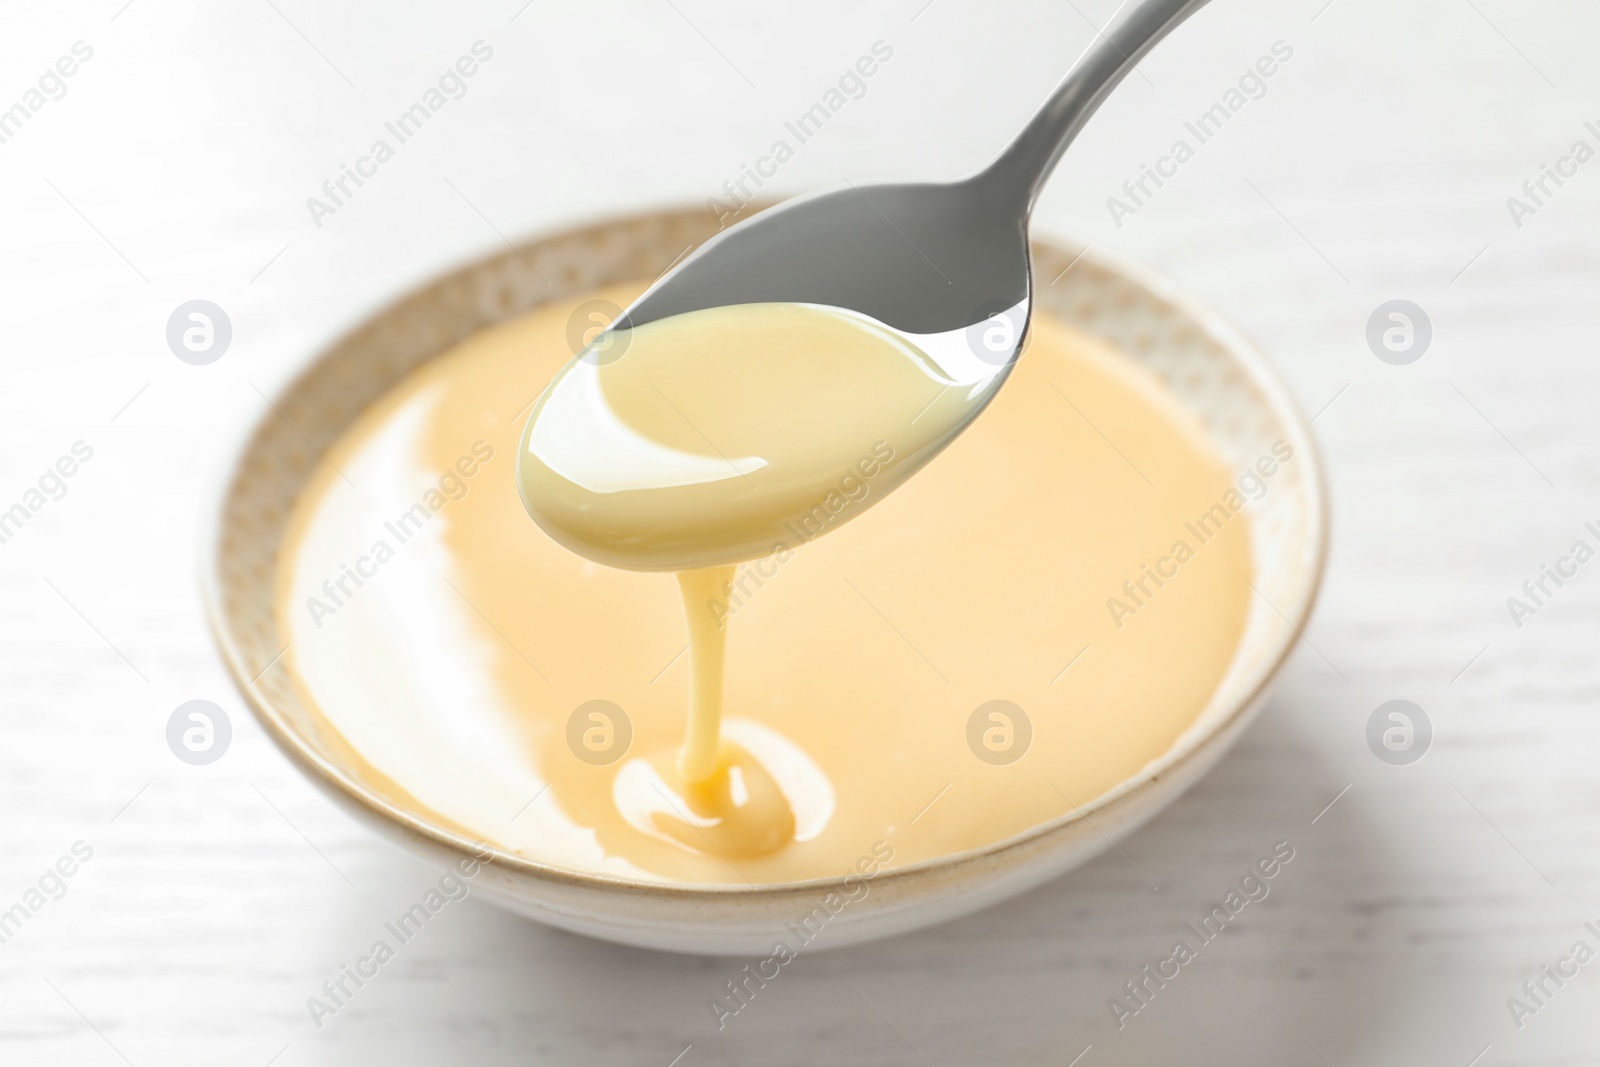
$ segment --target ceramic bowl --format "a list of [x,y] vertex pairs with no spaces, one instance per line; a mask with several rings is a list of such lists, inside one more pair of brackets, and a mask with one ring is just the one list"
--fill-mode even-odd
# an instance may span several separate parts
[[[1038,306],[1111,343],[1159,376],[1204,423],[1229,463],[1240,470],[1285,440],[1297,457],[1273,476],[1270,493],[1251,506],[1256,590],[1236,659],[1202,715],[1161,758],[1081,810],[982,848],[880,873],[867,893],[833,916],[813,947],[834,947],[902,932],[961,915],[1025,891],[1092,857],[1160,811],[1216,763],[1247,727],[1307,619],[1321,580],[1326,542],[1325,504],[1319,462],[1307,424],[1260,357],[1226,324],[1149,273],[1061,243],[1036,243],[1034,266]],[[370,316],[322,350],[266,406],[222,478],[203,587],[214,635],[243,696],[274,740],[309,777],[360,818],[441,867],[480,853],[479,847],[423,810],[407,810],[366,779],[348,748],[298,697],[273,612],[278,552],[290,511],[321,457],[363,409],[417,366],[477,330],[556,298],[616,282],[655,277],[686,250],[716,233],[716,220],[701,208],[615,219],[535,240],[462,267]],[[811,916],[840,879],[756,886],[679,887],[571,872],[493,849],[472,888],[514,911],[567,930],[651,948],[718,954],[768,954],[789,923]]]

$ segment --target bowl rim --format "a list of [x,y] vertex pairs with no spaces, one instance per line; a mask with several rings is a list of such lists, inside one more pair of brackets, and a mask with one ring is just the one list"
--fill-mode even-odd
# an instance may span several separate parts
[[[223,537],[232,490],[255,441],[271,414],[327,357],[360,332],[434,287],[509,254],[500,244],[482,246],[388,298],[357,310],[296,363],[213,463],[201,513],[200,593],[208,627],[231,679],[254,716],[274,742],[313,783],[361,813],[432,848],[547,883],[614,896],[655,899],[776,901],[840,887],[850,872],[802,880],[755,884],[658,882],[558,867],[451,831],[398,806],[357,782],[317,751],[285,719],[256,683],[289,649],[251,678],[229,622],[222,595]],[[1253,343],[1221,315],[1157,271],[1122,254],[1091,249],[1088,244],[1048,232],[1030,234],[1030,246],[1049,247],[1124,278],[1180,312],[1222,347],[1281,420],[1305,464],[1303,477],[1310,516],[1311,558],[1306,568],[1307,592],[1298,610],[1285,618],[1290,630],[1252,688],[1202,732],[1180,736],[1167,751],[1087,804],[1000,840],[877,872],[873,883],[898,883],[999,861],[1085,822],[1094,826],[1091,816],[1129,803],[1203,756],[1259,710],[1289,657],[1304,638],[1303,631],[1320,597],[1327,564],[1330,518],[1322,455],[1303,410]],[[692,205],[654,205],[630,212],[618,211],[539,232],[513,242],[513,252],[562,238],[699,213]],[[1035,263],[1030,255],[1030,292]]]

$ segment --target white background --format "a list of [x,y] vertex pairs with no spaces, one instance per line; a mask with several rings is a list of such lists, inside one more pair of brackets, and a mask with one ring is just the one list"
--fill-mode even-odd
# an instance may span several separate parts
[[[392,295],[466,258],[524,236],[623,210],[705,201],[880,38],[895,56],[768,187],[786,194],[840,181],[955,177],[988,160],[1081,51],[1112,7],[1096,0],[719,3],[712,0],[403,2],[100,0],[8,6],[0,36],[0,107],[9,106],[78,39],[95,55],[0,153],[0,507],[10,506],[77,439],[95,456],[0,555],[0,910],[80,838],[95,855],[0,953],[0,1062],[36,1064],[670,1064],[795,1063],[1069,1064],[1214,1064],[1441,1064],[1600,1064],[1600,960],[1517,1030],[1505,1000],[1600,921],[1599,563],[1517,629],[1505,602],[1600,517],[1594,321],[1600,162],[1590,163],[1519,229],[1505,201],[1600,119],[1600,14],[1583,1],[1448,0],[1218,0],[1145,60],[1069,153],[1034,224],[1149,263],[1210,303],[1257,341],[1311,413],[1331,472],[1334,543],[1322,604],[1267,713],[1214,774],[1116,852],[1018,901],[945,927],[858,949],[803,956],[719,1034],[706,1007],[736,964],[622,949],[543,929],[473,900],[451,907],[320,1031],[304,1003],[437,876],[335,811],[271,746],[232,691],[207,638],[194,590],[205,489],[220,450],[316,343]],[[1298,851],[1271,891],[1119,1033],[1105,1004],[1277,840]],[[337,215],[314,227],[304,203],[479,38],[494,47],[493,61]],[[1115,227],[1104,202],[1280,39],[1295,56],[1138,216]],[[231,751],[208,768],[180,764],[163,740],[171,709],[198,696],[223,704],[236,729]],[[1388,767],[1366,748],[1365,722],[1378,703],[1403,696],[1428,710],[1437,737],[1420,764]],[[231,351],[207,368],[180,364],[163,340],[169,312],[197,296],[222,304],[235,326]],[[1412,367],[1380,364],[1363,340],[1368,314],[1396,296],[1418,302],[1433,320],[1433,348]]]

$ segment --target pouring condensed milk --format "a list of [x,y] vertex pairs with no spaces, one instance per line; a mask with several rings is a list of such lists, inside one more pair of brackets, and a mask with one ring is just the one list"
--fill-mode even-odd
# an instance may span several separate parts
[[[930,357],[909,339],[860,315],[807,305],[741,305],[660,320],[637,329],[620,356],[571,359],[564,328],[583,298],[569,298],[483,331],[417,369],[355,422],[294,507],[278,610],[304,702],[369,771],[369,784],[473,836],[564,870],[676,884],[763,884],[839,876],[868,854],[898,866],[993,844],[1089,803],[1161,756],[1200,714],[1231,662],[1247,617],[1251,546],[1246,514],[1216,505],[1238,490],[1205,431],[1159,381],[1116,352],[1045,313],[1036,313],[1028,349],[985,414],[957,438],[965,407],[991,383]],[[593,294],[625,306],[642,285]],[[978,718],[999,700],[1013,718]],[[793,375],[801,349],[813,371]]]
[[[638,570],[677,569],[688,623],[690,687],[688,730],[676,766],[685,786],[702,795],[713,777],[750,770],[723,753],[719,736],[726,618],[715,605],[732,590],[739,562],[785,552],[852,517],[914,472],[968,423],[974,402],[1002,368],[983,362],[977,380],[961,380],[894,331],[859,314],[822,306],[762,303],[715,307],[655,321],[622,334],[607,331],[597,344],[626,348],[621,352],[590,346],[559,374],[533,408],[516,461],[521,497],[530,515],[561,544],[598,563]],[[851,492],[870,477],[876,493]]]

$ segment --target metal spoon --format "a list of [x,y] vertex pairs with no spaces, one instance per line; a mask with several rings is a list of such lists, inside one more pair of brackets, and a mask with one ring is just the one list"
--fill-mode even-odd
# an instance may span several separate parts
[[[1032,301],[1027,225],[1037,195],[1056,163],[1104,100],[1152,47],[1207,0],[1132,0],[1110,28],[1102,32],[1027,125],[987,168],[954,183],[855,185],[799,197],[737,224],[707,242],[645,292],[562,373],[532,411],[518,466],[530,473],[541,462],[570,471],[606,446],[603,427],[582,425],[597,405],[601,364],[630,347],[629,333],[659,320],[729,305],[772,303],[820,305],[863,315],[906,337],[961,389],[964,403],[917,452],[897,458],[892,478],[875,484],[874,502],[936,455],[980,413],[1008,376],[1024,344]],[[645,570],[668,570],[729,564],[769,554],[775,543],[763,534],[738,544],[685,541],[654,545],[649,554],[604,553],[576,529],[607,504],[615,485],[596,495],[564,483],[566,518],[533,497],[524,478],[524,503],[537,522],[568,547],[607,564]],[[654,533],[641,527],[630,542],[643,544]],[[730,466],[728,477],[747,478],[745,470]],[[619,450],[617,467],[627,471],[629,462]],[[568,457],[563,463],[549,459],[558,450]]]

